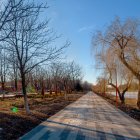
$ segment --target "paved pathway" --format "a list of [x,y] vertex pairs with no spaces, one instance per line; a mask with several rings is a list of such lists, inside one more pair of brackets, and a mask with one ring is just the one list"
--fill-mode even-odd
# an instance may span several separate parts
[[91,92],[88,93],[75,102],[66,107],[64,110],[62,110],[50,118],[46,121],[42,123],[31,131],[19,139],[24,140],[140,140],[140,123],[134,120],[120,110],[116,109],[102,98]]

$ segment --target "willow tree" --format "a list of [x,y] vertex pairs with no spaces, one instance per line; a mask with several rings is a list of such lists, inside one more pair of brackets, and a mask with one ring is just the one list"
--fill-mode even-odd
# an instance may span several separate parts
[[[105,66],[105,70],[107,75],[106,77],[108,78],[108,84],[112,86],[113,88],[117,89],[118,94],[121,102],[123,105],[125,102],[125,95],[129,88],[133,79],[134,79],[132,72],[127,69],[125,65],[124,65],[117,59],[115,54],[113,55],[112,55],[114,51],[113,48],[109,48],[104,55],[102,53],[102,62],[103,62]],[[116,82],[118,83],[116,86]]]
[[137,105],[140,109],[140,33],[140,24],[138,20],[134,19],[126,19],[125,21],[121,22],[119,18],[116,18],[111,24],[111,25],[107,27],[105,31],[99,31],[94,35],[93,40],[93,46],[99,51],[105,51],[110,48],[113,48],[114,52],[112,53],[112,57],[115,53],[116,54],[119,61],[130,71],[131,71],[134,76],[138,79],[139,83],[138,97],[137,101]]

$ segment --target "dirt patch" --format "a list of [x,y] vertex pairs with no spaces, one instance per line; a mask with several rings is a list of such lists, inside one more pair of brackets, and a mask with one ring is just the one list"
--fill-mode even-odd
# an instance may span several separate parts
[[[79,93],[77,94],[69,94],[67,100],[65,100],[63,95],[59,95],[45,98],[44,99],[37,97],[36,99],[35,95],[32,99],[32,97],[29,97],[29,103],[31,111],[31,115],[26,115],[24,108],[23,102],[23,98],[7,99],[3,100],[5,101],[0,101],[0,140],[15,140],[26,133],[39,124],[43,121],[44,121],[48,118],[64,108],[71,103],[75,101],[83,95],[85,93]],[[10,110],[14,107],[16,107],[18,108],[18,112],[16,113],[14,113]]]

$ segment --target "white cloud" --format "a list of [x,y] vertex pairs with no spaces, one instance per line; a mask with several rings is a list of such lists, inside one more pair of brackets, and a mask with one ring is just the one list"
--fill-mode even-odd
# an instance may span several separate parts
[[51,11],[49,11],[49,18],[51,19],[50,22],[52,22],[56,21],[59,15],[57,11],[53,10]]
[[77,31],[80,32],[81,32],[93,29],[95,27],[92,25],[90,26],[86,26],[82,27]]

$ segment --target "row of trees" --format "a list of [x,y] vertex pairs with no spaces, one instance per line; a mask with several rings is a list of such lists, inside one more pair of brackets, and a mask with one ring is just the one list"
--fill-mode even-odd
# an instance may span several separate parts
[[50,90],[49,91],[51,95],[53,90],[57,95],[58,92],[65,91],[65,99],[67,93],[71,93],[75,88],[75,86],[78,81],[81,82],[82,78],[82,70],[80,66],[78,65],[73,61],[71,62],[66,63],[62,62],[56,63],[52,63],[49,67],[45,68],[36,67],[28,76],[29,78],[28,84],[29,83],[35,88],[36,92],[39,92],[40,89],[43,96],[44,94],[44,89]]
[[22,88],[22,92],[24,96],[24,101],[26,112],[28,115],[30,112],[27,97],[27,88],[29,86],[35,90],[35,92],[40,93],[44,96],[46,90],[50,91],[50,95],[53,90],[56,94],[62,90],[65,91],[65,99],[66,97],[66,93],[70,93],[74,90],[83,90],[81,89],[90,90],[92,85],[86,82],[85,83],[81,83],[82,75],[81,67],[73,61],[71,62],[62,62],[63,55],[65,50],[70,44],[67,40],[62,46],[56,46],[56,41],[59,37],[54,33],[52,29],[49,28],[49,20],[42,17],[44,12],[46,16],[46,9],[49,7],[45,4],[33,1],[21,0],[5,0],[0,3],[0,77],[1,87],[4,92],[7,82],[12,82],[15,91],[19,90],[18,89],[18,83],[21,82]]
[[125,103],[125,99],[124,96],[126,92],[130,87],[132,82],[134,83],[139,82],[138,89],[138,94],[137,105],[140,109],[140,33],[140,23],[138,20],[134,19],[126,19],[125,21],[121,21],[118,16],[111,24],[105,31],[98,31],[93,37],[93,47],[96,51],[96,59],[99,65],[96,67],[100,67],[103,68],[104,77],[97,79],[99,80],[98,84],[100,82],[105,83],[101,85],[107,87],[108,84],[117,89],[120,99],[122,103]]
[[[47,65],[60,60],[64,51],[71,43],[67,42],[61,46],[56,46],[54,42],[58,37],[55,34],[52,29],[50,29],[48,25],[49,21],[42,17],[41,16],[46,10],[48,8],[47,4],[38,3],[34,1],[20,0],[4,0],[6,1],[1,1],[0,6],[0,77],[2,88],[4,90],[6,81],[15,80],[15,88],[17,91],[17,82],[20,78],[22,85],[22,92],[24,96],[25,107],[27,113],[30,113],[27,98],[27,94],[26,87],[30,80],[32,84],[36,85],[36,81],[39,74],[40,81],[43,81],[44,81],[44,77],[43,73],[49,72],[45,70],[43,65]],[[52,73],[54,72],[53,78],[58,80],[56,73],[59,68],[58,64],[53,64]],[[58,81],[53,85],[57,86]],[[66,65],[65,71],[69,71],[66,70],[67,66]],[[42,82],[42,86],[44,87],[43,82]],[[64,75],[63,80],[65,76]],[[59,73],[61,75],[63,75]]]
[[[48,90],[49,90],[51,94],[53,90],[57,95],[57,92],[60,88],[60,93],[62,89],[63,90],[67,91],[67,93],[71,92],[75,87],[77,83],[81,84],[82,78],[82,68],[77,64],[73,61],[71,62],[56,62],[58,63],[53,62],[46,66],[46,65],[37,66],[31,71],[27,74],[26,73],[25,87],[29,87],[35,91],[33,92],[39,93],[41,92],[42,94],[45,93],[40,91],[47,89]],[[1,80],[1,87],[2,91],[7,90],[7,83],[10,88],[9,90],[17,92],[18,91],[20,91],[20,85],[22,81],[21,79],[20,72],[17,68],[16,70],[16,74],[14,74],[14,71],[10,68],[8,67],[5,72],[6,72],[4,76],[5,78],[6,79],[2,82]],[[7,64],[6,62],[5,66]]]

